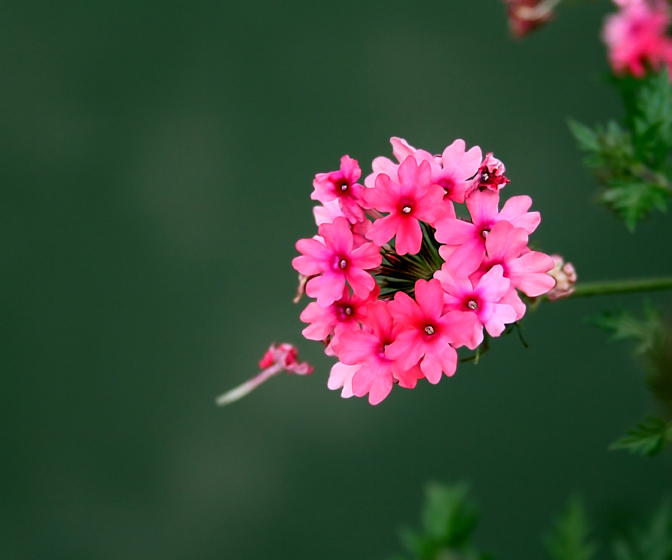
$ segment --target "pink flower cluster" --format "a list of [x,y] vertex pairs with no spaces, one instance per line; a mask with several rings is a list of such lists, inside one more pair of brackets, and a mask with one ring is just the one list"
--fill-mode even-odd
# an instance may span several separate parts
[[548,273],[556,264],[550,256],[528,249],[528,237],[540,224],[540,213],[529,211],[532,202],[529,196],[513,196],[500,208],[500,189],[508,183],[504,165],[490,153],[483,157],[479,146],[467,150],[463,140],[456,140],[439,155],[416,149],[400,138],[391,138],[395,161],[380,156],[372,161],[373,172],[360,184],[361,171],[356,161],[344,155],[339,170],[315,176],[313,198],[322,204],[314,209],[319,235],[298,241],[296,246],[301,255],[292,260],[308,296],[313,298],[299,318],[309,324],[302,332],[309,339],[325,342],[327,354],[339,358],[331,371],[328,387],[342,390],[343,397],[368,395],[370,404],[378,404],[389,394],[394,384],[411,389],[423,378],[434,384],[455,373],[458,360],[456,349],[462,346],[474,350],[484,341],[485,333],[495,338],[524,315],[526,307],[518,292],[534,298],[552,290],[556,282]]
[[602,36],[608,48],[610,61],[614,71],[619,74],[628,73],[638,77],[643,76],[649,67],[656,70],[664,66],[672,70],[672,39],[666,34],[671,20],[670,8],[666,0],[612,0],[621,10],[607,18]]

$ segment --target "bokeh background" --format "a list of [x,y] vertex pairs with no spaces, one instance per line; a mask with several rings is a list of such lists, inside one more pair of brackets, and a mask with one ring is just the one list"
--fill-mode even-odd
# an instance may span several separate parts
[[[500,558],[542,557],[540,536],[573,492],[583,495],[600,537],[652,509],[671,488],[670,454],[649,461],[607,451],[608,444],[652,409],[628,345],[608,345],[605,335],[583,321],[591,313],[621,305],[638,309],[641,297],[567,301],[541,307],[523,321],[529,350],[513,336],[499,340],[478,366],[462,365],[455,377],[411,391],[397,389],[376,408],[363,399],[345,400],[325,387],[331,363],[318,344],[301,339],[300,306],[295,305],[294,241],[314,234],[310,195],[314,173],[335,169],[343,153],[358,159],[366,174],[373,156],[390,154],[389,137],[396,136],[436,153],[459,137],[505,160],[511,181],[505,195],[530,194],[544,219],[533,239],[539,249],[566,254],[584,280],[671,273],[670,220],[657,215],[632,234],[595,202],[595,187],[565,126],[567,116],[592,124],[621,114],[619,101],[604,79],[608,69],[598,30],[611,6],[606,0],[563,7],[556,22],[522,42],[509,39],[503,5],[496,0],[340,1],[154,1],[36,2],[0,5],[0,371],[0,556],[3,560],[384,559],[401,550],[396,531],[402,524],[416,524],[426,481],[468,481],[484,514],[476,539]],[[313,376],[276,378],[241,402],[220,410],[213,398],[257,372],[256,363],[271,341],[292,341],[317,368]],[[652,301],[670,307],[664,295]]]

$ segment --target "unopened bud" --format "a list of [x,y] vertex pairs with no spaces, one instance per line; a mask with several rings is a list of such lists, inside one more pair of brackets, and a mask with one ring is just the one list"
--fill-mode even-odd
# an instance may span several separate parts
[[561,255],[551,255],[555,263],[554,268],[547,273],[556,280],[556,284],[547,294],[548,299],[552,301],[559,299],[568,297],[574,292],[577,275],[573,265],[569,262],[565,263]]

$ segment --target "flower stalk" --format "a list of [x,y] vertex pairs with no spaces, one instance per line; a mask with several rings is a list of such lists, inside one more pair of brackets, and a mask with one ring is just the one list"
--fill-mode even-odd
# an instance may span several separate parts
[[582,297],[589,297],[601,295],[606,295],[632,293],[672,289],[672,277],[664,277],[660,278],[650,278],[582,283],[577,283],[573,293],[569,297],[573,298]]

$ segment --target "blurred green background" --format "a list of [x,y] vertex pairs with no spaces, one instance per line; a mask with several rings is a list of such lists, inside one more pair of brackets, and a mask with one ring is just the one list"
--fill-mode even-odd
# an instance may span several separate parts
[[[417,520],[425,482],[468,480],[484,513],[477,539],[501,558],[541,557],[540,534],[574,491],[582,494],[601,534],[652,508],[671,487],[670,453],[650,461],[607,451],[607,445],[650,411],[650,403],[627,345],[607,345],[605,335],[583,322],[586,315],[622,304],[638,309],[640,297],[569,301],[543,306],[524,321],[528,350],[513,336],[499,340],[479,366],[463,365],[455,377],[411,391],[397,389],[377,408],[360,399],[345,400],[325,387],[331,360],[322,355],[320,345],[301,339],[300,306],[295,305],[294,241],[314,234],[310,195],[314,173],[335,169],[345,152],[359,161],[366,175],[374,156],[390,154],[389,136],[402,136],[415,146],[437,153],[459,136],[504,160],[511,180],[504,195],[529,194],[544,218],[533,242],[546,252],[561,252],[574,262],[582,280],[672,273],[671,225],[662,215],[647,222],[633,235],[595,202],[595,187],[565,126],[567,115],[590,124],[621,114],[618,98],[604,81],[608,65],[599,34],[608,1],[566,7],[554,23],[521,43],[509,39],[503,5],[495,0],[174,2],[176,1],[3,2],[0,14],[0,168],[1,436],[0,558],[4,560],[384,559],[400,550],[396,529]],[[314,376],[276,378],[241,402],[218,410],[213,398],[257,372],[257,362],[271,341],[292,341],[316,367]],[[652,300],[669,308],[666,296]]]

